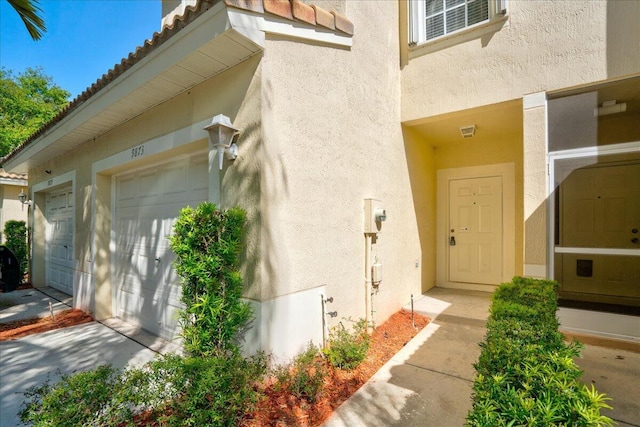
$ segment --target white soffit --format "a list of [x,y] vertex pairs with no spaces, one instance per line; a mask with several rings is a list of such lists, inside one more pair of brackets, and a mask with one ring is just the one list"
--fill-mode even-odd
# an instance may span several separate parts
[[5,169],[25,173],[30,169],[69,151],[82,143],[97,137],[151,108],[208,79],[244,61],[262,51],[262,47],[235,30],[229,20],[228,10],[222,3],[218,3],[146,56],[76,108],[45,133],[4,164]]

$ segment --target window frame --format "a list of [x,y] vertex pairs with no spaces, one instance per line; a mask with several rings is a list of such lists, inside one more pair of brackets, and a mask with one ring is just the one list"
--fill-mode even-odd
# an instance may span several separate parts
[[[487,19],[444,34],[427,40],[426,37],[426,0],[410,0],[409,15],[409,46],[417,46],[434,43],[458,34],[470,31],[477,27],[485,26],[506,16],[507,14],[507,4],[508,0],[487,0],[489,9]],[[441,13],[446,14],[446,7]],[[465,2],[465,8],[467,7]]]

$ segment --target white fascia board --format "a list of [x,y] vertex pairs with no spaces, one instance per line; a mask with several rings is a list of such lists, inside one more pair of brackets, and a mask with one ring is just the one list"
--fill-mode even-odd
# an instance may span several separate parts
[[28,181],[26,180],[20,179],[0,178],[0,185],[8,185],[19,186],[23,186],[23,187],[28,185]]
[[228,12],[229,21],[233,29],[244,35],[258,45],[264,47],[264,34],[267,33],[287,36],[300,39],[309,40],[344,47],[352,47],[352,40],[351,36],[337,34],[337,33],[297,21],[293,21],[269,15],[264,15],[249,11],[233,9],[229,9]]
[[66,135],[70,130],[76,128],[101,112],[161,73],[198,48],[218,36],[231,29],[224,5],[219,3],[197,18],[197,24],[192,24],[187,26],[98,92],[87,100],[15,157],[6,162],[5,169],[10,169],[24,162],[28,159]]

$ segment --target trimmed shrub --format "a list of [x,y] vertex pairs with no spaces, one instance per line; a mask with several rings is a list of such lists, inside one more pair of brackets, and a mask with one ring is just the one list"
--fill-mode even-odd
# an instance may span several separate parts
[[475,367],[477,374],[473,389],[473,407],[467,417],[467,426],[605,426],[612,425],[611,419],[600,414],[601,409],[610,408],[606,403],[610,398],[579,382],[582,373],[573,360],[580,355],[581,344],[575,343],[565,344],[563,336],[558,332],[556,282],[516,277],[512,282],[501,285],[494,294],[485,338],[480,345],[481,353]]

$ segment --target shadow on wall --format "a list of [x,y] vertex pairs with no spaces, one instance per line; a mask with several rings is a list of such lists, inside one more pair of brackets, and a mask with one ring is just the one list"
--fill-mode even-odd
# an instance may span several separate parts
[[[244,296],[256,303],[254,307],[259,310],[262,303],[277,295],[279,283],[287,280],[288,271],[286,267],[289,256],[283,249],[289,246],[281,243],[283,237],[278,228],[278,217],[279,201],[288,197],[289,191],[288,179],[280,152],[279,139],[279,130],[275,124],[277,120],[272,115],[272,87],[269,81],[264,82],[260,73],[256,73],[242,107],[248,111],[251,122],[243,126],[238,148],[244,153],[231,168],[226,169],[222,182],[222,207],[241,206],[247,211],[247,222],[245,251],[242,261],[242,271],[246,288]],[[246,345],[248,352],[262,349],[262,343],[272,342],[269,325],[274,322],[273,314],[266,309],[256,314],[253,326],[254,330],[248,333]],[[260,340],[261,342],[249,342],[253,340]]]
[[435,285],[436,267],[436,172],[434,158],[434,149],[411,129],[403,126],[402,129],[414,208],[421,249],[421,276],[422,286],[421,291],[425,292]]

